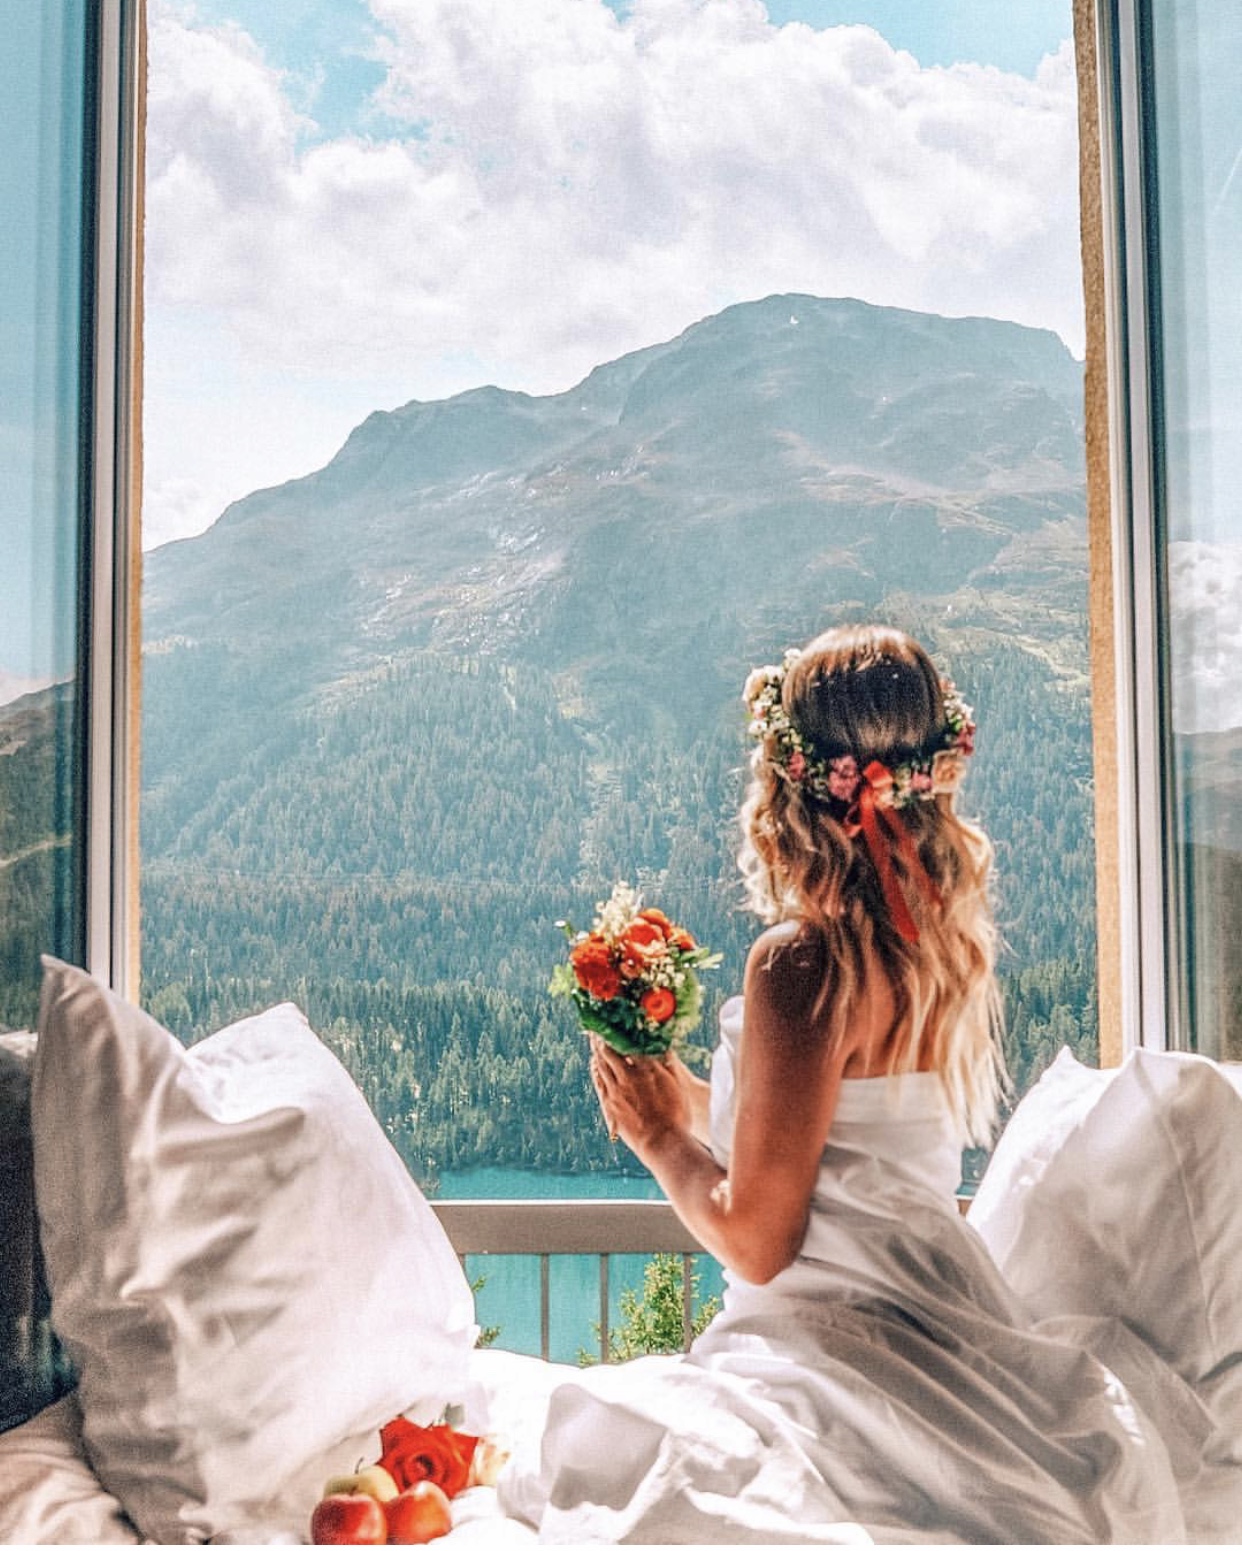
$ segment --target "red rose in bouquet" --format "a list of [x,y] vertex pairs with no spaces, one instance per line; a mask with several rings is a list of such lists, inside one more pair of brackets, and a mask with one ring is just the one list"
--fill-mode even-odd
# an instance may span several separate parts
[[676,998],[670,990],[662,987],[653,987],[640,998],[640,1007],[653,1022],[659,1024],[667,1022],[676,1012]]
[[666,954],[668,939],[658,925],[646,920],[638,919],[625,929],[617,945],[619,973],[623,979],[634,980],[645,976],[659,958]]

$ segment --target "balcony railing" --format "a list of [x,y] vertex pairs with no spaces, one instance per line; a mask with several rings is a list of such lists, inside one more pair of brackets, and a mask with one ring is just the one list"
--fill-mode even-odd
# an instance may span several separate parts
[[432,1203],[464,1268],[466,1255],[514,1255],[538,1257],[540,1269],[540,1353],[546,1360],[550,1354],[550,1260],[553,1255],[597,1256],[599,1263],[600,1360],[609,1362],[609,1333],[610,1257],[619,1254],[679,1254],[682,1258],[682,1349],[688,1348],[692,1338],[692,1258],[705,1252],[665,1201],[605,1199],[577,1200],[491,1200],[437,1201]]
[[[682,1349],[688,1349],[693,1336],[693,1259],[707,1253],[680,1221],[668,1201],[605,1199],[549,1200],[482,1199],[431,1203],[464,1267],[467,1256],[506,1255],[537,1257],[540,1265],[540,1355],[546,1360],[550,1354],[550,1260],[553,1255],[597,1256],[599,1263],[599,1360],[609,1362],[610,1257],[619,1254],[679,1254],[682,1259]],[[964,1215],[969,1205],[969,1196],[959,1195],[958,1208]]]

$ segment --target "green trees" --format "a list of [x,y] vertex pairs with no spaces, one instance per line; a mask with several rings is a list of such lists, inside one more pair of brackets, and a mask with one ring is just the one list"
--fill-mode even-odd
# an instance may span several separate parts
[[[627,1286],[619,1295],[620,1323],[609,1331],[608,1346],[610,1362],[622,1362],[641,1355],[675,1353],[684,1349],[684,1278],[683,1257],[676,1254],[658,1254],[648,1259],[644,1269],[642,1292]],[[705,1329],[720,1307],[719,1298],[700,1298],[700,1274],[693,1268],[690,1276],[691,1334],[693,1338]],[[595,1354],[584,1352],[579,1354],[579,1363],[585,1366],[598,1360]]]
[[0,708],[0,1029],[33,1027],[37,1013],[41,975],[39,956],[44,953],[70,954],[74,940],[78,907],[76,834],[80,818],[75,801],[77,779],[74,693],[72,685],[61,684]]
[[[570,1172],[634,1167],[604,1136],[586,1073],[584,1044],[569,1010],[545,995],[550,966],[564,950],[556,919],[585,919],[618,876],[629,879],[726,957],[709,977],[699,1048],[711,1045],[718,1002],[738,986],[755,923],[743,910],[733,857],[744,748],[740,703],[724,702],[694,728],[636,719],[604,725],[550,675],[488,659],[426,653],[321,698],[238,705],[249,738],[224,739],[225,765],[199,771],[186,738],[153,749],[143,810],[142,959],[144,1005],[186,1042],[282,998],[297,1001],[357,1079],[407,1164],[428,1184],[443,1170],[490,1164]],[[1085,683],[1038,651],[991,631],[937,638],[931,620],[916,620],[975,705],[982,732],[963,800],[995,838],[1009,1065],[1020,1091],[1064,1042],[1090,1059],[1096,1042],[1090,710]],[[38,952],[48,949],[47,902],[66,898],[70,847],[58,844],[52,717],[0,750],[0,829],[7,845],[44,845],[0,870],[0,1019],[29,1025],[37,1008]],[[172,719],[171,682],[160,677],[188,649],[153,658],[147,677],[155,728]]]
[[[557,918],[585,919],[619,876],[631,881],[726,957],[707,979],[708,1003],[698,1045],[711,1045],[718,1002],[738,986],[755,923],[743,909],[733,856],[744,752],[741,704],[726,703],[696,731],[633,720],[602,726],[552,677],[492,660],[423,654],[319,701],[269,707],[253,746],[191,812],[154,784],[144,814],[143,991],[147,1005],[187,1041],[282,997],[297,1001],[355,1076],[415,1175],[432,1185],[440,1171],[488,1164],[569,1172],[634,1167],[604,1136],[586,1071],[584,1043],[569,1010],[545,995],[549,969],[563,951]],[[963,799],[995,838],[1009,1065],[1020,1089],[1035,1077],[1062,1040],[1089,1057],[1095,1042],[1093,867],[1089,704],[1085,684],[1038,652],[991,632],[938,640],[930,621],[916,621],[949,664],[980,719],[980,748]]]

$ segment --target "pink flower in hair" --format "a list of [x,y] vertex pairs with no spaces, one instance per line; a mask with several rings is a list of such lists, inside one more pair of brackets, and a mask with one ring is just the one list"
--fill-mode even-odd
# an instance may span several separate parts
[[789,778],[795,782],[801,782],[806,774],[806,761],[804,753],[799,749],[795,749],[790,755],[786,767]]
[[846,755],[828,761],[827,787],[832,797],[847,803],[852,802],[857,794],[860,778],[857,762],[853,755]]

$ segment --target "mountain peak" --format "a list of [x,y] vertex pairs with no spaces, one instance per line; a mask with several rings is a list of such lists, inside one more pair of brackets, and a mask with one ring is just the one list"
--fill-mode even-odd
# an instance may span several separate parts
[[[145,605],[152,632],[195,639],[330,642],[335,661],[417,644],[487,645],[538,637],[566,651],[571,619],[585,649],[608,609],[647,610],[640,579],[656,552],[707,600],[749,580],[755,547],[782,530],[789,555],[834,556],[832,585],[860,598],[919,583],[939,588],[994,560],[1016,534],[1082,510],[1081,370],[1055,336],[1009,323],[931,316],[852,300],[786,293],[728,307],[671,339],[602,364],[570,390],[542,397],[489,385],[367,416],[328,466],[311,476],[243,499],[205,536],[150,555]],[[909,542],[881,550],[881,537],[897,522],[919,537],[915,570]],[[804,564],[785,586],[824,588]],[[598,599],[580,619],[579,587]]]

